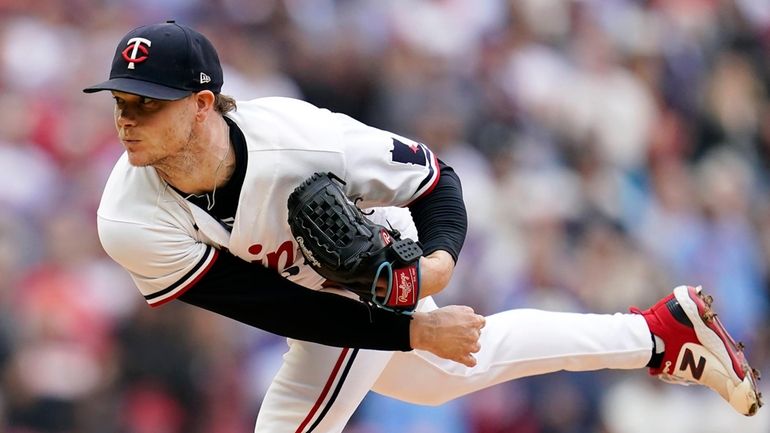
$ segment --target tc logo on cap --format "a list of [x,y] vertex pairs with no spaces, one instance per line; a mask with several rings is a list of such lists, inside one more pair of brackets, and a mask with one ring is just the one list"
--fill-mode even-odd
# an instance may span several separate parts
[[[148,49],[142,44],[146,44],[149,48],[151,45],[151,41],[147,39],[139,37],[135,37],[128,40],[126,48],[122,52],[122,56],[128,63],[128,69],[135,69],[135,63],[140,63],[144,61],[148,58]],[[141,51],[142,55],[138,57],[139,51]]]

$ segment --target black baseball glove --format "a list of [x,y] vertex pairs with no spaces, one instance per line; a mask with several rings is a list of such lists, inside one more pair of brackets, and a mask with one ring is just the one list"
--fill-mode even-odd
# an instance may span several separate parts
[[[308,264],[318,273],[329,280],[340,284],[359,295],[362,300],[382,308],[404,313],[413,311],[419,299],[420,286],[419,259],[422,255],[422,248],[411,239],[401,239],[399,231],[371,222],[348,198],[342,189],[343,181],[332,173],[315,173],[293,191],[288,200],[288,224]],[[378,281],[383,286],[378,290]]]

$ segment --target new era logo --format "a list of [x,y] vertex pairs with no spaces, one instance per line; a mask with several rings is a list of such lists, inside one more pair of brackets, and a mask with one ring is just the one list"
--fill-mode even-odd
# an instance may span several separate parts
[[200,72],[200,74],[199,78],[200,84],[203,84],[211,82],[211,77],[206,74],[202,72]]

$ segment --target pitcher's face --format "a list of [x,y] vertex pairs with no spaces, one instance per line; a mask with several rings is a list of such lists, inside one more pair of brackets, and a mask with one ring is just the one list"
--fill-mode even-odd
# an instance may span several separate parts
[[114,117],[119,139],[128,153],[129,161],[133,166],[154,166],[168,158],[173,158],[177,156],[188,146],[194,135],[196,104],[194,94],[182,99],[170,101],[159,100],[122,92],[112,91],[115,100]]

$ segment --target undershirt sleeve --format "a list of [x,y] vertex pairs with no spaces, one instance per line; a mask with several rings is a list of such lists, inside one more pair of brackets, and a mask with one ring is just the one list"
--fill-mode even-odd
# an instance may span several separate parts
[[227,252],[220,251],[215,263],[196,283],[177,299],[184,302],[281,336],[332,346],[368,349],[407,351],[411,350],[409,334],[410,316],[371,307],[361,302],[339,295],[311,290],[283,278],[276,272],[260,265],[246,262]]
[[467,214],[462,195],[460,179],[451,167],[439,160],[441,175],[434,189],[424,196],[408,205],[417,230],[424,254],[427,255],[437,250],[443,250],[448,251],[456,263],[459,254],[464,243],[467,231]]

